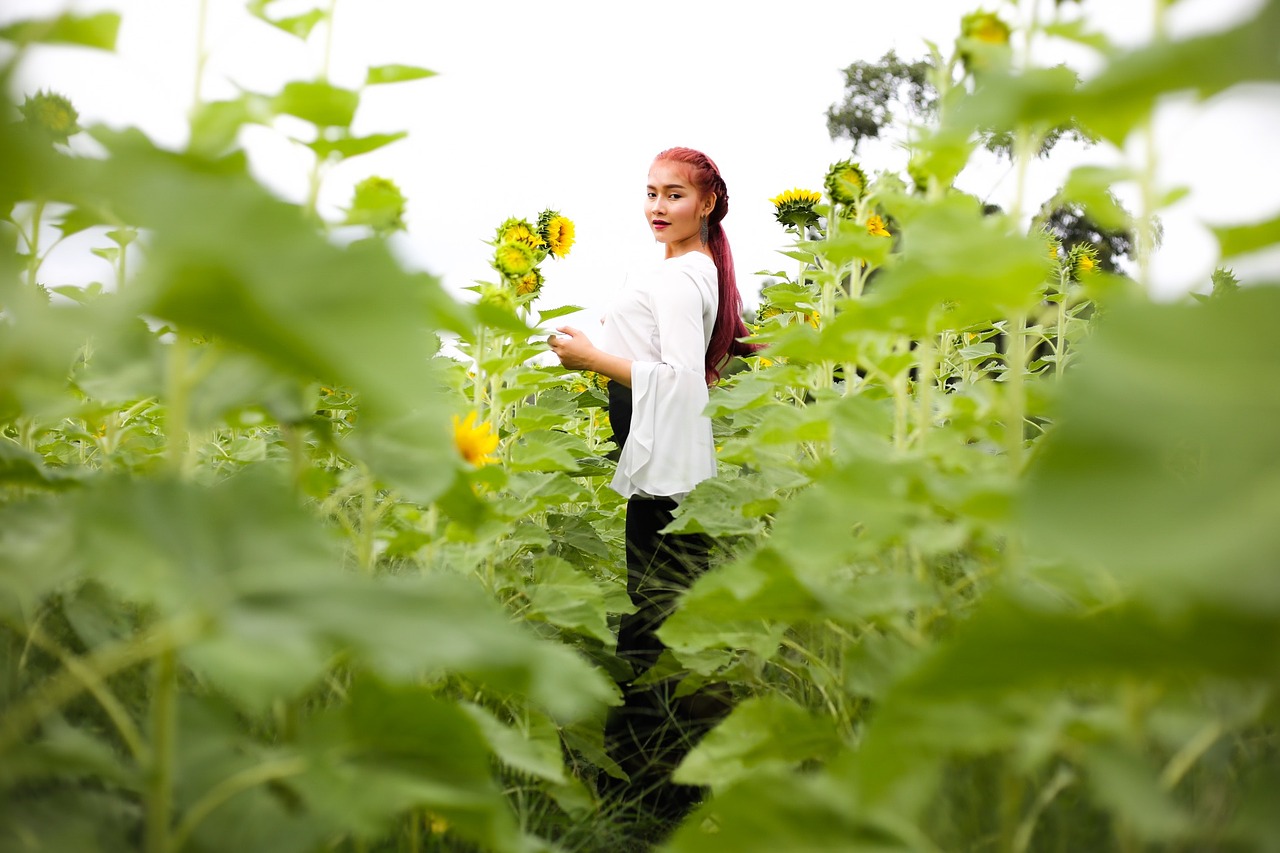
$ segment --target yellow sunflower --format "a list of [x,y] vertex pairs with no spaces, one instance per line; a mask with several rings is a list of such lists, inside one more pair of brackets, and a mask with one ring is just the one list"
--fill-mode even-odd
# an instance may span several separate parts
[[539,293],[544,283],[544,278],[539,269],[534,268],[527,274],[516,280],[516,292],[517,296],[535,295]]
[[866,219],[866,228],[869,235],[887,237],[891,236],[882,217],[878,215],[872,214]]
[[499,443],[499,436],[493,432],[492,425],[487,421],[477,424],[477,412],[472,410],[464,421],[455,414],[452,419],[455,445],[462,456],[467,462],[475,466],[487,465],[499,461],[493,454]]
[[533,250],[545,248],[543,241],[535,227],[526,220],[517,218],[509,218],[498,227],[496,235],[496,242],[501,244],[511,242],[523,244]]
[[775,215],[779,223],[803,228],[817,223],[819,218],[814,208],[821,200],[821,194],[815,191],[794,188],[781,193],[770,200],[775,208]]
[[1098,253],[1096,247],[1087,243],[1078,243],[1071,248],[1067,256],[1067,263],[1073,278],[1077,280],[1087,277],[1098,271]]
[[560,258],[567,256],[575,238],[575,227],[573,222],[568,218],[553,210],[545,210],[538,218],[538,235],[553,257]]

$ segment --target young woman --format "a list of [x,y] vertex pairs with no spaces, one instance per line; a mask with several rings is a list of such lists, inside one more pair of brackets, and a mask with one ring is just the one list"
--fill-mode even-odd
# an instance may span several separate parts
[[579,329],[562,326],[548,344],[565,368],[596,372],[609,378],[609,418],[621,453],[611,487],[627,498],[626,529],[628,591],[637,611],[621,619],[617,654],[631,664],[635,676],[623,684],[625,705],[613,715],[605,733],[614,758],[631,778],[632,793],[664,811],[680,812],[697,791],[669,784],[668,775],[692,743],[728,709],[724,702],[712,711],[673,699],[673,683],[637,687],[633,682],[655,664],[663,648],[655,633],[691,581],[706,566],[709,542],[703,536],[661,535],[679,501],[701,481],[716,475],[711,421],[702,414],[708,402],[708,385],[715,382],[732,355],[747,354],[756,348],[740,340],[749,333],[743,322],[730,248],[721,224],[728,210],[728,190],[714,162],[700,151],[674,147],[658,154],[649,170],[644,211],[649,228],[665,250],[661,261],[627,275],[621,295],[606,313],[595,344]]

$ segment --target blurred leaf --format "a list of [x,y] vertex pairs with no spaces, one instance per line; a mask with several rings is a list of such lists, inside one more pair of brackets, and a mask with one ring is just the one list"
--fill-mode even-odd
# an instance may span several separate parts
[[24,448],[5,437],[0,436],[0,485],[12,487],[64,488],[75,483],[80,473],[76,471],[48,467],[40,455]]
[[43,19],[31,19],[15,22],[0,29],[0,38],[25,46],[33,43],[66,44],[111,51],[115,50],[121,16],[113,11],[86,15],[80,15],[67,12],[55,18]]
[[191,131],[188,146],[191,153],[200,157],[214,158],[223,154],[235,144],[241,127],[249,123],[268,124],[276,113],[270,99],[258,94],[249,92],[231,100],[202,102],[196,108],[191,120]]
[[61,233],[64,238],[96,226],[112,224],[110,218],[104,215],[102,211],[88,208],[74,207],[65,212],[55,225]]
[[1159,787],[1155,773],[1141,757],[1111,745],[1096,745],[1083,751],[1082,762],[1088,781],[1100,801],[1117,813],[1145,840],[1171,842],[1183,837],[1192,826],[1192,819],[1178,808],[1171,797]]
[[1039,240],[1012,232],[1003,216],[984,216],[976,199],[954,194],[922,211],[902,226],[902,251],[896,262],[885,267],[874,288],[864,299],[854,302],[832,322],[840,330],[874,329],[920,335],[935,334],[944,329],[959,329],[1023,312],[1034,304],[1047,276],[1043,247]]
[[591,455],[584,441],[577,436],[562,432],[549,430],[540,430],[519,435],[510,447],[511,458],[509,467],[513,471],[575,471],[578,467],[578,460]]
[[509,768],[555,784],[568,784],[569,778],[565,772],[560,739],[555,724],[545,717],[530,712],[520,728],[502,722],[488,709],[472,703],[461,703],[459,709],[472,718],[493,754]]
[[1212,229],[1219,243],[1222,258],[1229,258],[1268,248],[1280,242],[1280,215],[1264,222],[1242,225],[1216,227]]
[[421,67],[398,64],[390,64],[386,65],[368,67],[365,85],[375,85],[415,80],[435,76],[436,72]]
[[767,695],[748,698],[735,707],[728,717],[696,744],[673,773],[673,779],[679,783],[711,786],[717,794],[742,779],[757,773],[794,768],[806,760],[824,758],[840,745],[835,723],[831,718],[816,715],[780,695]]
[[1271,377],[1280,373],[1280,353],[1271,343],[1280,320],[1280,287],[1244,288],[1230,297],[1183,305],[1152,304],[1114,310],[1090,340],[1087,356],[1065,382],[1059,425],[1041,448],[1030,471],[1019,513],[1037,550],[1110,569],[1123,589],[1175,609],[1187,604],[1215,602],[1247,612],[1280,613],[1280,575],[1275,570],[1275,557],[1280,551],[1280,529],[1272,523],[1280,498],[1280,397],[1266,389]]
[[387,417],[374,413],[364,414],[354,430],[343,437],[340,446],[368,467],[379,480],[395,489],[410,500],[425,505],[437,499],[452,483],[461,463],[448,425],[439,416],[438,409]]
[[345,137],[334,140],[322,138],[305,143],[322,160],[331,158],[336,154],[339,160],[361,155],[377,150],[407,137],[407,131],[388,134],[374,134],[362,137]]
[[1083,206],[1089,218],[1103,228],[1115,231],[1130,231],[1133,227],[1132,218],[1110,191],[1113,184],[1137,178],[1132,170],[1124,168],[1112,168],[1093,166],[1079,166],[1071,171],[1061,192],[1064,199],[1076,202]]
[[312,812],[364,836],[383,835],[392,819],[414,807],[425,806],[445,818],[456,831],[487,849],[507,851],[517,847],[515,822],[490,774],[490,752],[474,719],[460,707],[433,694],[430,688],[416,685],[391,685],[360,677],[349,692],[347,704],[328,713],[302,737],[309,764],[308,772],[288,780]]
[[322,128],[336,127],[345,128],[350,126],[359,103],[359,93],[338,87],[322,80],[312,81],[293,81],[286,84],[280,93],[272,99],[272,105],[277,112],[302,119]]
[[35,792],[25,797],[7,796],[0,801],[0,849],[57,853],[72,851],[79,853],[127,853],[136,849],[137,804],[119,793],[85,788],[53,788]]
[[608,623],[604,589],[596,579],[559,558],[544,556],[535,560],[533,576],[524,591],[529,605],[524,617],[538,621],[543,621],[569,631],[579,633],[597,640],[608,648],[614,646],[616,639]]
[[761,773],[748,777],[707,802],[688,817],[662,849],[666,853],[775,853],[782,850],[837,851],[852,853],[881,853],[935,849],[930,841],[903,821],[880,821],[854,797],[846,787],[825,774]]
[[434,390],[426,368],[437,346],[434,329],[461,327],[463,315],[434,277],[406,272],[382,243],[364,240],[342,248],[324,239],[291,207],[252,183],[248,176],[218,174],[202,161],[161,152],[134,134],[112,135],[102,131],[100,138],[113,154],[112,166],[90,171],[85,182],[113,195],[127,211],[127,219],[151,230],[149,261],[136,282],[135,292],[148,313],[192,330],[219,336],[304,377],[347,386],[359,392],[365,409],[399,414],[428,402]]

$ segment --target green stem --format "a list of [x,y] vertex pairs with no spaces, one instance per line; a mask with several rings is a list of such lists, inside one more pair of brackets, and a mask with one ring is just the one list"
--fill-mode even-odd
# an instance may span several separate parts
[[321,72],[321,79],[327,80],[330,72],[335,30],[335,22],[336,0],[329,0],[328,7],[326,11],[326,37]]
[[375,531],[378,513],[376,507],[376,489],[373,476],[365,470],[364,475],[364,484],[361,501],[361,517],[358,561],[363,571],[367,574],[371,574],[374,569]]
[[936,378],[938,353],[933,336],[927,334],[921,338],[917,348],[918,356],[917,400],[918,407],[917,422],[917,432],[922,447],[933,422],[933,390]]
[[185,471],[190,442],[189,423],[190,378],[188,374],[188,364],[190,341],[182,330],[174,332],[174,340],[170,347],[167,366],[166,389],[167,393],[166,430],[169,440],[168,461],[171,472],[181,478]]
[[1061,380],[1065,363],[1066,353],[1067,295],[1069,277],[1064,269],[1060,267],[1059,272],[1059,301],[1058,306],[1055,351],[1055,381]]
[[39,250],[41,221],[45,207],[45,201],[36,201],[33,209],[30,235],[28,239],[28,245],[30,252],[27,267],[28,286],[33,289],[37,286],[38,278],[38,271],[41,265]]
[[150,759],[147,747],[127,710],[105,682],[104,678],[82,660],[75,657],[60,645],[45,636],[37,624],[30,632],[28,638],[30,644],[43,649],[58,659],[68,674],[72,676],[95,698],[111,720],[135,760],[142,764]]
[[241,792],[266,783],[305,772],[307,765],[302,758],[287,758],[247,768],[225,779],[212,788],[188,810],[173,833],[171,848],[174,852],[181,851],[196,828],[217,808]]
[[1004,381],[1007,397],[1006,449],[1012,470],[1016,475],[1022,471],[1024,452],[1024,426],[1026,415],[1025,382],[1026,350],[1026,313],[1019,313],[1009,322],[1009,344]]
[[170,853],[170,846],[177,714],[177,658],[175,649],[167,648],[155,660],[152,707],[151,760],[146,787],[146,853]]
[[196,42],[196,63],[193,87],[191,114],[193,118],[203,102],[203,82],[205,70],[209,54],[207,47],[208,0],[200,0],[198,11],[198,16]]

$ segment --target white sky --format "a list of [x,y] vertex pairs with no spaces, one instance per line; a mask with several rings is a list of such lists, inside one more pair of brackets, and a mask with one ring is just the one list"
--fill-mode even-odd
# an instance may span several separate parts
[[[801,6],[764,0],[689,0],[677,6],[573,0],[555,2],[388,0],[339,0],[330,76],[336,84],[358,87],[368,65],[403,63],[430,67],[439,77],[368,89],[353,128],[361,133],[409,130],[409,139],[331,170],[321,196],[322,207],[336,216],[356,181],[374,173],[395,179],[409,199],[408,234],[396,238],[406,264],[435,273],[454,289],[491,277],[488,240],[501,220],[555,207],[577,223],[577,241],[569,258],[545,264],[544,308],[570,303],[600,310],[621,281],[622,267],[657,252],[641,216],[644,179],[653,154],[674,144],[700,148],[717,161],[729,187],[731,210],[726,222],[746,303],[757,304],[761,270],[790,269],[786,236],[774,221],[769,197],[795,186],[818,189],[829,164],[850,154],[846,143],[828,139],[824,111],[843,96],[841,69],[856,59],[877,60],[888,48],[911,60],[924,54],[926,38],[949,50],[962,14],[977,6],[952,0],[810,0]],[[1272,148],[1280,133],[1280,99],[1273,88],[1231,95],[1200,106],[1170,105],[1158,121],[1163,181],[1191,186],[1191,197],[1163,213],[1166,240],[1153,266],[1154,290],[1166,296],[1205,286],[1218,258],[1203,224],[1251,220],[1280,210],[1280,187]],[[0,22],[59,10],[118,9],[124,16],[117,55],[61,47],[34,50],[18,80],[19,96],[46,86],[69,96],[87,122],[139,126],[164,146],[182,146],[193,90],[198,0],[118,0],[60,3],[49,0],[6,0]],[[270,94],[288,80],[313,77],[320,69],[324,34],[318,27],[308,46],[246,15],[240,0],[211,0],[205,98],[229,97],[239,86]],[[243,137],[259,178],[286,198],[303,198],[311,154],[272,129],[250,128]],[[1131,45],[1145,38],[1154,0],[1084,0],[1085,15],[1111,37]],[[1176,32],[1225,27],[1253,13],[1262,0],[1180,0],[1170,21]],[[1005,163],[962,175],[961,187],[1007,207],[1014,182]],[[1033,165],[1027,205],[1033,210],[1057,187],[1076,158],[1063,153]],[[109,277],[100,260],[88,275],[79,266],[88,250],[69,241],[46,268],[50,282]],[[863,149],[857,158],[869,172],[903,169],[904,153],[884,144]],[[1275,253],[1231,264],[1242,279],[1280,271],[1280,259]],[[1040,62],[1067,60],[1088,75],[1090,56],[1045,44]],[[279,0],[272,14],[303,11],[321,0]],[[1114,162],[1119,153],[1101,146],[1079,154],[1088,162]],[[1013,19],[1009,6],[986,3]]]

